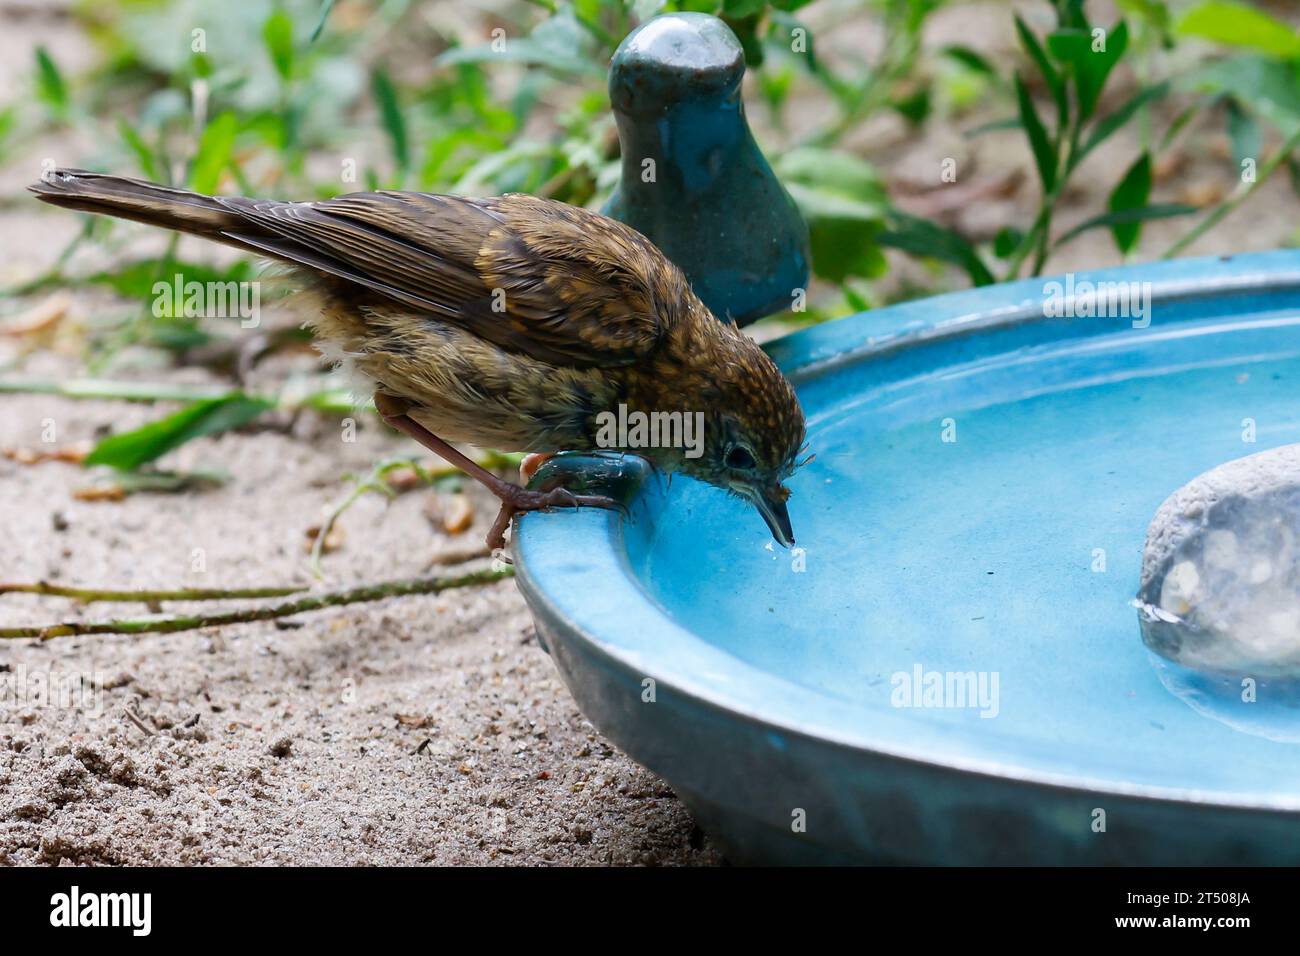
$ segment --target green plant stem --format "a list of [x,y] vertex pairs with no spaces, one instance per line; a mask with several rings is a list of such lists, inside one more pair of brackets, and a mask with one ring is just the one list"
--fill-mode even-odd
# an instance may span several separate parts
[[1050,243],[1051,225],[1055,202],[1055,195],[1049,204],[1043,209],[1044,215],[1038,237],[1037,247],[1030,272],[1030,276],[1037,276],[1041,273],[1050,250]]
[[[45,394],[75,399],[118,400],[145,402],[168,401],[191,402],[224,398],[237,391],[223,386],[178,385],[163,383],[140,383],[94,378],[67,381],[57,380],[29,380],[0,378],[0,393]],[[300,400],[288,400],[281,398],[268,398],[280,408],[310,407],[321,411],[346,414],[358,409],[342,391],[331,390],[312,394]]]
[[586,30],[612,54],[620,41],[596,22],[575,14],[575,19],[580,27]]
[[103,379],[57,380],[20,380],[0,378],[0,393],[45,394],[76,399],[98,399],[148,402],[161,401],[193,401],[217,399],[229,394],[231,390],[222,386],[173,385],[162,383],[138,383]]
[[83,622],[68,622],[43,626],[0,628],[0,639],[35,639],[46,641],[59,637],[104,634],[136,635],[150,633],[170,633],[289,617],[311,611],[402,596],[439,593],[450,589],[490,584],[513,575],[512,568],[496,569],[489,568],[449,577],[430,577],[365,585],[316,595],[269,606],[209,614]]
[[880,76],[872,73],[852,95],[852,100],[847,106],[843,106],[840,117],[828,127],[808,139],[810,145],[820,148],[826,148],[836,143],[848,132],[857,126],[863,118],[874,112],[888,98],[881,92],[885,85]]
[[1033,224],[1011,257],[1003,281],[1010,281],[1018,277],[1019,270],[1028,254],[1037,246],[1038,236],[1050,219],[1050,214],[1046,201],[1041,206],[1038,214]]
[[225,599],[248,599],[286,596],[307,591],[306,587],[227,589],[187,588],[168,590],[142,590],[68,587],[43,582],[0,584],[0,593],[25,593],[72,598],[82,603],[107,602],[130,602],[153,603],[164,601],[199,601]]
[[333,507],[320,526],[313,542],[310,558],[310,565],[313,575],[319,579],[323,576],[320,564],[326,542],[340,516],[346,511],[367,491],[377,491],[389,495],[393,494],[384,481],[387,474],[396,467],[407,466],[415,469],[426,482],[432,481],[414,460],[406,459],[386,459],[377,463],[366,477],[358,481],[347,495]]
[[[332,508],[321,525],[313,541],[310,559],[310,567],[314,576],[319,579],[323,577],[321,565],[326,540],[340,517],[365,493],[371,491],[382,493],[391,497],[396,494],[384,481],[389,472],[399,467],[409,467],[414,469],[427,487],[439,479],[465,475],[458,467],[448,464],[433,468],[424,468],[417,461],[410,459],[388,459],[378,462],[368,475],[356,482],[354,487]],[[485,449],[476,459],[479,466],[492,471],[506,470],[518,468],[523,456],[518,453],[503,453]]]
[[836,80],[824,64],[819,65],[820,77],[840,102],[841,113],[837,120],[828,127],[808,138],[806,144],[818,147],[828,147],[837,142],[864,119],[888,101],[890,88],[896,81],[906,76],[920,49],[920,23],[908,23],[907,13],[899,7],[886,12],[885,23],[886,35],[881,59],[875,68],[870,70],[856,89],[846,95],[842,84]]
[[1172,259],[1182,252],[1208,231],[1246,202],[1273,174],[1294,150],[1300,147],[1300,128],[1298,128],[1276,153],[1259,169],[1255,181],[1246,188],[1235,191],[1234,195],[1221,203],[1211,212],[1165,251],[1161,259]]

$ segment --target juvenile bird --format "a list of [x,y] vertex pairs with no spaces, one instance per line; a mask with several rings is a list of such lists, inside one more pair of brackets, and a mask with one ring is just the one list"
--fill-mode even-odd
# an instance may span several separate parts
[[[304,297],[322,354],[349,366],[373,390],[376,407],[388,422],[488,487],[502,503],[487,544],[497,550],[515,513],[561,506],[619,507],[603,496],[526,489],[497,477],[448,444],[457,441],[500,450],[546,453],[614,448],[639,455],[664,472],[682,472],[750,500],[781,545],[793,545],[786,486],[804,442],[805,420],[793,389],[764,351],[733,324],[717,320],[693,293],[681,271],[642,235],[621,223],[582,208],[521,194],[481,199],[398,191],[353,193],[322,201],[298,202],[207,196],[140,180],[59,168],[29,188],[42,200],[62,207],[130,219],[204,237],[285,263]],[[696,447],[643,447],[601,426],[619,413],[702,413],[703,434]]]

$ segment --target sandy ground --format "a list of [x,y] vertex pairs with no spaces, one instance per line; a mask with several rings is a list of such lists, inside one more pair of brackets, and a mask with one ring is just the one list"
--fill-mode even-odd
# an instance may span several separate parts
[[[8,642],[0,655],[0,817],[0,862],[19,863],[684,863],[717,861],[668,787],[608,745],[577,711],[538,641],[513,581],[489,586],[302,615],[289,630],[266,623],[172,635]],[[319,419],[293,436],[268,431],[199,441],[176,457],[220,465],[238,477],[223,488],[197,495],[135,495],[122,502],[80,502],[71,494],[88,479],[76,465],[0,463],[0,580],[43,579],[68,584],[156,587],[309,583],[303,535],[340,491],[339,474],[401,449],[399,441],[363,424],[356,443],[340,442],[336,420]],[[458,539],[434,531],[423,515],[429,492],[411,492],[391,502],[368,496],[343,517],[344,545],[323,560],[330,585],[418,575],[436,552],[477,544],[491,508],[479,494],[476,526]],[[70,442],[107,423],[123,428],[151,413],[146,408],[26,397],[5,399],[0,446],[33,447],[33,430],[52,417]],[[3,597],[3,623],[144,614],[139,606],[97,605],[80,611],[61,598]],[[39,701],[36,675],[102,685],[102,693],[73,694],[69,706]]]
[[[172,635],[5,642],[0,648],[0,863],[23,864],[717,864],[720,860],[667,785],[611,747],[579,713],[533,633],[531,619],[512,580],[489,586],[302,615],[285,629],[266,623]],[[344,544],[324,558],[325,582],[315,582],[307,569],[306,532],[347,489],[345,473],[365,473],[377,459],[420,450],[362,415],[355,443],[344,442],[338,418],[306,414],[282,427],[195,441],[162,462],[174,468],[220,467],[235,479],[213,491],[180,495],[139,494],[120,502],[78,502],[72,493],[90,481],[81,467],[60,463],[22,465],[0,457],[0,581],[43,579],[69,585],[151,587],[310,584],[317,589],[421,575],[436,555],[475,549],[494,512],[490,497],[471,487],[475,524],[460,536],[446,535],[425,517],[433,491],[415,491],[390,501],[369,494],[339,521]],[[78,228],[74,217],[48,215],[19,192],[47,155],[69,163],[80,145],[59,137],[35,145],[0,172],[3,211],[1,283],[43,271]],[[44,450],[42,431],[52,423],[58,447],[137,426],[171,407],[0,396],[0,446]],[[0,86],[9,91],[26,82],[34,43],[45,43],[68,70],[87,62],[90,51],[56,4],[8,4],[0,14],[14,29],[0,30]],[[138,604],[78,607],[63,598],[0,597],[0,625],[146,614]],[[74,358],[0,339],[0,368],[20,360],[23,375],[56,379],[86,374]],[[88,682],[104,688],[60,706],[40,701],[40,680]],[[125,305],[101,294],[77,293],[67,320],[73,324]],[[202,382],[205,372],[127,369],[119,377]],[[131,255],[160,251],[154,236],[133,233]],[[273,387],[287,369],[271,364],[250,385]],[[202,243],[181,249],[184,256],[213,257]],[[287,363],[300,373],[316,364],[303,355]]]
[[[487,864],[715,864],[722,861],[665,783],[618,752],[580,715],[532,631],[529,615],[512,581],[490,586],[305,614],[284,627],[263,623],[163,636],[115,636],[3,642],[0,658],[0,863],[27,864]],[[413,447],[362,416],[356,442],[344,442],[337,418],[306,413],[295,421],[194,442],[162,462],[173,468],[221,467],[234,478],[219,489],[182,495],[138,494],[119,502],[86,502],[73,496],[90,478],[81,468],[56,461],[28,466],[0,457],[0,579],[122,588],[302,584],[318,588],[419,575],[433,559],[476,546],[493,511],[488,496],[470,488],[476,523],[462,535],[446,535],[424,517],[432,492],[414,491],[390,501],[368,495],[341,519],[342,546],[325,557],[323,584],[308,575],[304,535],[348,488],[343,476]],[[47,155],[75,162],[78,143],[40,142],[0,172],[0,283],[41,272],[78,227],[75,218],[47,213],[16,197]],[[58,447],[139,425],[169,408],[27,396],[1,396],[0,446],[43,450],[42,433],[53,426]],[[893,145],[881,160],[893,182],[926,180],[939,157],[953,156],[978,179],[1029,166],[1023,143],[1004,133],[971,142],[939,125],[923,141],[886,116],[861,134]],[[89,53],[56,5],[0,4],[0,79],[11,90],[28,74],[31,44],[44,41],[72,69]],[[1204,253],[1280,246],[1293,238],[1295,199],[1280,181],[1191,251]],[[1198,140],[1162,175],[1159,200],[1232,187],[1230,160],[1221,137]],[[977,236],[1029,217],[1033,194],[1029,185],[1008,196],[956,202],[930,210]],[[140,614],[139,605],[74,606],[64,599],[0,596],[0,625]],[[935,18],[932,45],[959,40],[1005,55],[1002,4],[985,4],[987,15],[972,16],[968,4]],[[1091,159],[1061,227],[1094,212],[1134,151],[1119,139]],[[0,367],[18,361],[24,375],[54,379],[85,374],[74,357],[0,338]],[[1088,268],[1118,261],[1107,236],[1099,232],[1052,259],[1048,269]],[[64,707],[33,698],[37,678],[89,681],[103,691]],[[68,316],[73,323],[130,306],[96,293],[77,293]],[[202,371],[120,368],[115,375],[153,380],[210,381]],[[1149,229],[1141,257],[1154,257],[1185,227],[1161,222]],[[314,365],[301,355],[263,367],[254,387]],[[132,256],[156,250],[156,238],[128,231]],[[852,32],[831,37],[852,47]]]

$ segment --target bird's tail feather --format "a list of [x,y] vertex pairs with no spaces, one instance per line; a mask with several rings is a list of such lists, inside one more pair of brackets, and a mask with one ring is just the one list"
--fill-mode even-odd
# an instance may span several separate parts
[[248,224],[226,200],[136,179],[73,169],[56,169],[28,188],[43,201],[58,206],[86,212],[109,215],[199,236],[252,251],[258,251],[232,232],[248,231]]

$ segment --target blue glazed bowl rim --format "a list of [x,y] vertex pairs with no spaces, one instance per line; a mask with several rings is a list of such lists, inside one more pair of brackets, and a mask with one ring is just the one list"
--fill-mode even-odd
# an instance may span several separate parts
[[[761,726],[775,737],[802,737],[892,760],[1037,787],[1245,810],[1300,812],[1300,797],[1256,792],[1229,793],[1131,783],[1070,772],[1049,772],[993,760],[927,753],[926,745],[900,745],[897,736],[874,733],[851,705],[765,671],[717,648],[684,628],[641,587],[627,557],[621,517],[613,512],[586,512],[578,514],[529,514],[517,523],[514,555],[517,581],[533,613],[553,637],[597,657],[634,686],[648,678],[703,707]],[[966,335],[1043,319],[1044,286],[1065,276],[1046,276],[951,293],[857,314],[787,335],[764,346],[795,384],[873,356],[950,336]],[[1075,282],[1151,281],[1153,302],[1300,289],[1300,250],[1277,251],[1136,265],[1073,274]]]

